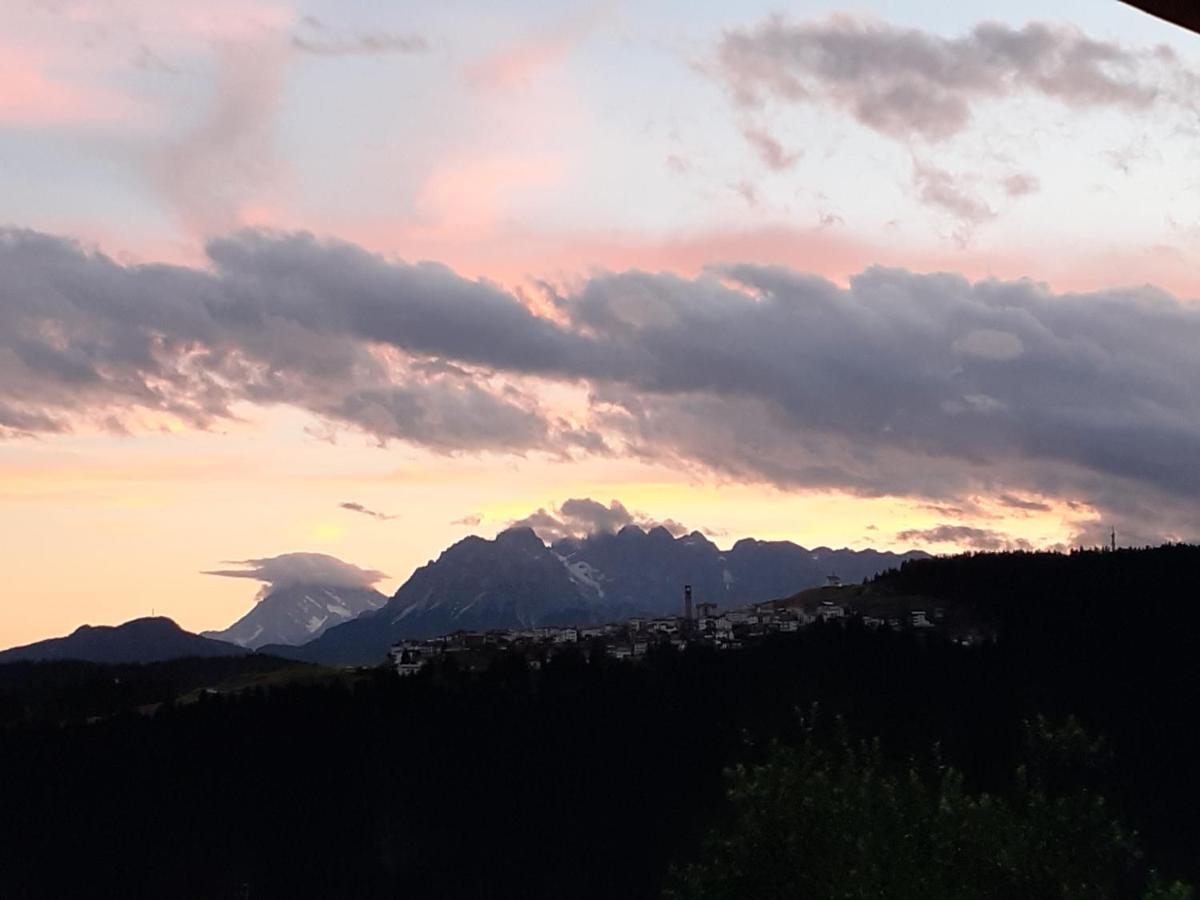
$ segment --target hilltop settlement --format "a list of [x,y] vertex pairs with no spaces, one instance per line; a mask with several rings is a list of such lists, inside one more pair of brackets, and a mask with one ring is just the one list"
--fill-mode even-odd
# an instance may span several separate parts
[[470,670],[486,668],[502,653],[520,653],[535,670],[566,648],[582,651],[587,659],[599,654],[616,659],[640,659],[656,647],[667,645],[681,651],[690,646],[706,646],[724,651],[739,650],[770,635],[795,632],[817,623],[859,621],[867,628],[897,631],[941,629],[953,642],[968,646],[985,637],[979,627],[948,616],[944,606],[918,607],[897,598],[889,598],[885,604],[864,585],[843,585],[838,577],[830,575],[826,587],[805,590],[791,597],[722,610],[712,602],[693,603],[692,585],[683,585],[680,614],[651,617],[633,617],[620,622],[479,630],[460,630],[433,638],[400,640],[391,646],[388,659],[402,677],[416,675],[432,662],[453,659],[457,666]]

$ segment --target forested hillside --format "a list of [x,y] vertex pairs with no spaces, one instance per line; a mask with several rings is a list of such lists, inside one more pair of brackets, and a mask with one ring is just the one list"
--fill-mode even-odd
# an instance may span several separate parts
[[[847,741],[878,740],[878,767],[865,783],[885,786],[912,767],[953,766],[962,773],[962,814],[973,816],[979,791],[999,797],[1016,816],[1002,821],[1015,846],[1024,829],[1021,767],[1038,751],[1055,774],[1046,790],[1071,805],[1107,798],[1089,830],[1036,819],[1069,853],[1040,861],[1029,896],[1073,896],[1052,884],[1072,859],[1100,859],[1089,896],[1141,896],[1152,867],[1165,878],[1200,879],[1200,688],[1194,578],[1200,550],[1175,548],[1055,557],[1014,553],[911,563],[878,583],[992,611],[1000,624],[997,641],[967,648],[927,634],[821,623],[740,652],[662,649],[635,665],[573,650],[535,672],[514,656],[479,674],[442,667],[405,680],[384,669],[362,679],[256,689],[83,725],[15,727],[0,742],[0,771],[20,774],[0,786],[0,863],[10,896],[61,896],[72,892],[211,897],[342,896],[657,896],[667,887],[685,896],[705,894],[690,880],[716,852],[704,837],[740,813],[736,795],[727,800],[724,770],[735,764],[781,763],[775,743],[805,756],[839,730]],[[840,858],[785,833],[802,820],[779,815],[780,842],[813,877]],[[1039,730],[1069,736],[1030,748],[1029,735]],[[748,791],[782,776],[769,774],[743,781]],[[1097,848],[1095,835],[1128,835]]]

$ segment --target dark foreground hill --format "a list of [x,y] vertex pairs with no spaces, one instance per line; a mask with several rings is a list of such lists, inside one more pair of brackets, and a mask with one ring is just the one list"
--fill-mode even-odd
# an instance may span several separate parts
[[71,725],[130,712],[150,713],[164,702],[185,702],[205,691],[225,692],[301,678],[333,677],[335,673],[302,663],[256,654],[234,656],[194,657],[151,663],[105,664],[75,660],[14,662],[0,665],[0,731],[28,725]]
[[683,584],[692,584],[696,601],[709,601],[724,607],[764,601],[822,583],[830,573],[854,582],[927,554],[802,548],[794,543],[742,539],[725,551],[697,532],[677,538],[661,526],[647,531],[632,525],[614,533],[601,532],[582,539],[563,539],[548,546],[529,528],[510,529],[491,541],[472,536],[458,542],[413,574],[382,610],[334,627],[300,649],[267,644],[264,651],[327,664],[376,664],[385,657],[389,645],[403,638],[431,637],[461,629],[476,630],[617,621],[634,615],[681,613]]
[[133,620],[117,626],[81,626],[66,637],[49,639],[31,644],[0,651],[0,664],[19,661],[48,660],[78,660],[102,663],[143,663],[190,657],[232,656],[245,654],[247,650],[231,644],[203,637],[183,630],[171,619],[163,617],[148,617]]
[[[485,673],[445,667],[404,680],[383,669],[350,683],[294,684],[162,707],[154,716],[113,717],[89,726],[12,729],[0,743],[0,771],[22,775],[0,781],[0,866],[7,896],[346,897],[648,897],[659,896],[672,863],[705,863],[703,835],[741,807],[725,801],[723,770],[772,758],[772,742],[803,750],[813,721],[879,742],[882,760],[869,783],[895,784],[916,758],[936,783],[943,763],[962,769],[967,796],[988,790],[1013,809],[1029,807],[1028,781],[1013,774],[1026,761],[1051,791],[1087,803],[1138,832],[1110,831],[1127,852],[1099,897],[1142,897],[1149,867],[1169,877],[1200,878],[1200,613],[1194,587],[1200,548],[1070,555],[1003,554],[911,563],[876,584],[954,604],[975,604],[996,617],[998,640],[964,648],[930,633],[867,629],[858,623],[820,625],[737,652],[662,650],[635,664],[570,650],[534,672],[520,658],[503,658]],[[864,832],[857,820],[806,834],[785,814],[771,820],[777,830],[737,858],[751,863],[758,846],[776,870],[783,851],[837,881],[841,841]],[[1038,847],[1067,862],[1090,857],[1083,834],[1049,808],[1037,824]],[[1022,856],[1013,864],[1030,886],[1018,896],[1080,897],[1056,877],[1063,869]],[[977,827],[963,844],[987,844],[987,809],[954,801],[954,809]],[[910,824],[894,806],[883,809],[900,840]],[[958,790],[942,783],[932,797]]]

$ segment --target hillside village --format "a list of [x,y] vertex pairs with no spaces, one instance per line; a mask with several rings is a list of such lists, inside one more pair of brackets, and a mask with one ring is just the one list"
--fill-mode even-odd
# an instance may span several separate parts
[[565,649],[583,649],[588,659],[599,652],[612,659],[637,660],[658,646],[667,645],[681,650],[691,646],[707,646],[723,651],[735,651],[775,634],[796,632],[815,623],[859,621],[867,628],[898,631],[939,629],[960,644],[969,645],[982,639],[983,633],[976,627],[951,620],[943,606],[915,606],[901,598],[881,599],[858,585],[843,585],[836,576],[830,576],[827,586],[803,591],[789,598],[721,610],[712,602],[692,604],[691,585],[685,585],[681,615],[638,617],[605,624],[563,625],[485,630],[461,630],[434,638],[401,640],[390,647],[389,660],[401,676],[416,675],[432,662],[453,659],[458,666],[471,669],[484,667],[500,653],[522,653],[534,669]]

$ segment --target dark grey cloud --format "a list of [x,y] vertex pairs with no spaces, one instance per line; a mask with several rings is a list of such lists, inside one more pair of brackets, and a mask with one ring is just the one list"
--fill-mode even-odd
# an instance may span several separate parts
[[360,503],[351,501],[339,503],[339,508],[371,517],[383,521],[388,521],[400,518],[396,515],[388,514],[375,510],[369,508]]
[[677,154],[669,154],[664,161],[664,165],[673,173],[679,175],[683,175],[690,171],[691,165],[689,161],[684,157]]
[[[1113,167],[1127,176],[1132,174],[1135,169],[1148,162],[1159,163],[1163,162],[1162,150],[1147,135],[1143,134],[1136,139],[1108,151],[1105,155],[1107,159]],[[1200,76],[1197,76],[1197,87],[1200,87]]]
[[607,507],[603,504],[590,498],[572,498],[564,502],[558,510],[565,521],[585,525],[591,531],[615,531],[635,521],[632,515],[618,500],[612,500]]
[[994,530],[960,525],[942,524],[926,529],[910,529],[899,532],[896,536],[897,541],[913,544],[929,544],[952,543],[959,547],[983,551],[1016,550],[1032,550],[1032,546],[1027,540],[1015,538]]
[[415,54],[428,52],[429,45],[425,38],[415,33],[402,33],[379,30],[343,32],[310,15],[301,20],[300,27],[292,36],[292,47],[310,55],[330,57],[351,56],[374,56],[390,54]]
[[179,74],[179,69],[171,65],[147,46],[143,44],[139,48],[132,61],[135,67],[144,71],[165,74]]
[[[995,213],[987,202],[970,189],[962,178],[929,163],[913,161],[913,182],[918,198],[924,205],[942,211],[964,225],[970,227],[976,226],[995,218]],[[966,238],[966,232],[960,232],[959,237]]]
[[1006,195],[1010,197],[1020,197],[1037,193],[1041,188],[1040,180],[1031,173],[1018,172],[1008,175],[1002,180],[1001,185]]
[[414,354],[464,362],[476,360],[494,367],[539,373],[590,372],[604,369],[603,348],[588,344],[544,318],[535,315],[513,295],[493,285],[465,279],[438,263],[405,264],[393,262],[349,244],[319,241],[307,234],[280,235],[251,232],[209,242],[208,253],[224,284],[239,302],[236,312],[254,326],[276,317],[309,331],[383,343]]
[[500,395],[470,382],[444,379],[425,379],[402,385],[375,387],[349,391],[332,402],[313,406],[314,410],[327,417],[356,426],[386,443],[389,439],[406,440],[445,452],[494,450],[516,452],[534,448],[551,449],[551,427],[536,408],[533,400],[516,394]]
[[876,21],[841,15],[820,21],[792,21],[776,15],[752,28],[729,30],[718,45],[716,70],[742,108],[756,109],[767,101],[818,104],[844,111],[868,128],[893,137],[941,141],[967,128],[975,102],[1021,95],[1041,96],[1075,108],[1100,107],[1139,111],[1162,99],[1179,99],[1190,75],[1166,48],[1134,49],[1117,43],[1092,39],[1073,27],[1033,22],[1020,28],[992,22],[979,24],[964,36],[950,38]]
[[388,576],[376,570],[365,569],[326,554],[302,552],[294,552],[271,557],[226,562],[231,568],[206,571],[202,574],[251,579],[265,583],[264,597],[270,589],[298,585],[318,585],[330,587],[370,588]]
[[530,527],[544,540],[551,542],[564,538],[579,537],[600,533],[613,533],[627,526],[634,525],[646,530],[662,526],[675,535],[685,534],[689,529],[672,519],[657,520],[640,513],[630,511],[620,501],[613,499],[608,505],[590,498],[573,498],[565,501],[555,510],[539,509],[527,516],[513,521],[508,527]]
[[823,229],[845,224],[845,220],[837,213],[829,211],[822,211],[818,213],[818,228]]
[[[1147,287],[1059,295],[1029,281],[1004,282],[872,268],[841,285],[780,267],[732,265],[695,278],[637,272],[598,274],[556,300],[556,319],[535,316],[517,295],[434,264],[406,264],[305,235],[242,234],[210,243],[210,267],[123,266],[62,239],[25,231],[0,235],[0,435],[66,431],[84,420],[94,427],[137,429],[142,411],[171,413],[202,428],[233,416],[237,402],[298,406],[331,424],[439,450],[623,455],[786,488],[832,487],[871,496],[904,495],[963,509],[971,496],[1069,498],[1121,522],[1138,518],[1140,534],[1200,536],[1200,467],[1200,306]],[[584,387],[589,400],[571,422],[544,409],[539,386],[549,382]]]
[[1013,509],[1036,512],[1048,512],[1053,508],[1045,502],[1014,496],[1010,494],[1002,494],[996,498],[1001,505]]
[[752,125],[746,125],[742,130],[743,135],[764,164],[773,170],[780,171],[790,168],[799,160],[802,154],[798,151],[787,151],[780,141],[763,128]]
[[524,517],[512,521],[508,527],[513,528],[530,527],[542,540],[552,542],[567,537],[576,536],[569,532],[561,518],[544,508],[540,508]]
[[[930,503],[923,503],[922,508],[945,517],[951,517],[958,518],[962,517],[967,513],[967,509],[961,506],[954,506],[946,504]],[[971,513],[978,514],[977,510],[971,509]]]
[[750,182],[746,180],[742,180],[738,182],[730,184],[729,187],[742,198],[749,207],[756,208],[760,206],[760,198],[756,187]]

